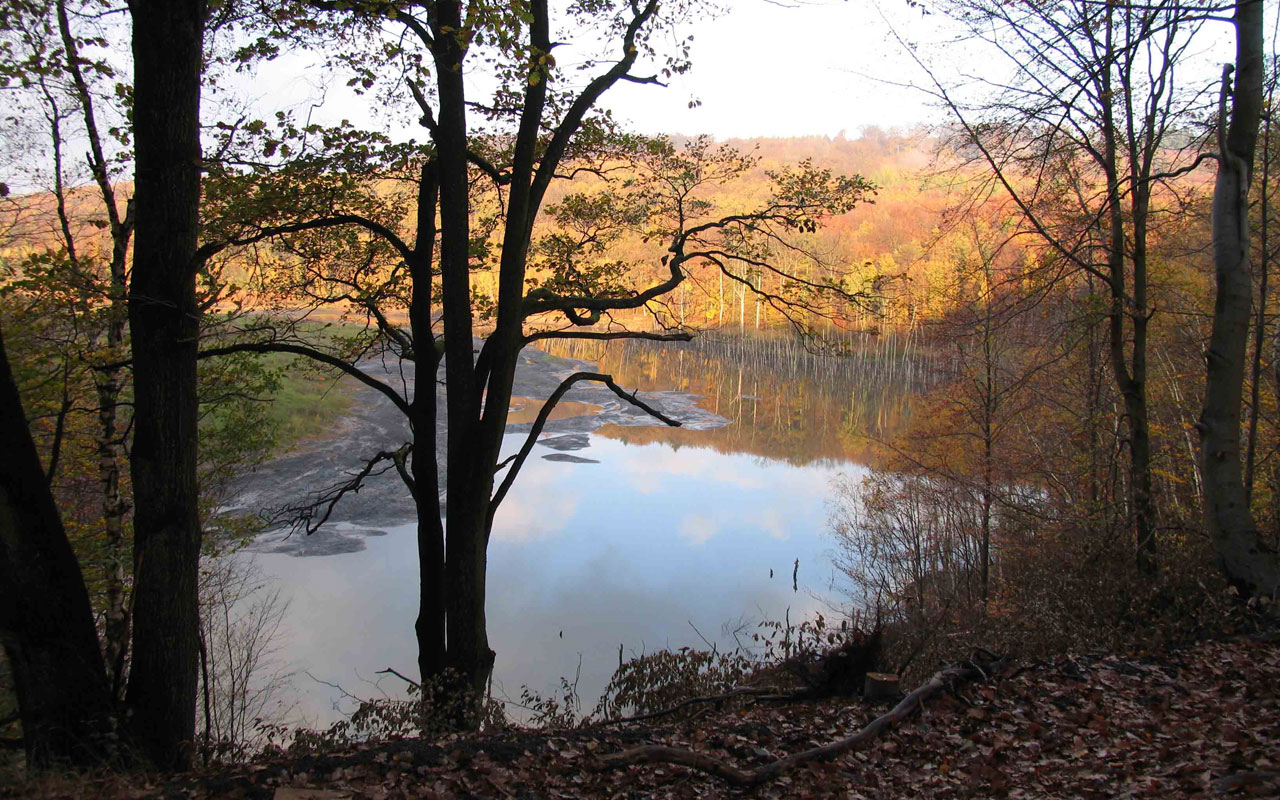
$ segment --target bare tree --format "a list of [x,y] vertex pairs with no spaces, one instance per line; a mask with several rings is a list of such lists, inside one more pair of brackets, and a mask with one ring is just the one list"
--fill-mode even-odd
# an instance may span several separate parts
[[287,709],[280,706],[292,675],[281,659],[281,625],[289,605],[252,559],[233,551],[204,558],[201,570],[201,726],[206,754],[233,759],[244,756],[257,741],[263,724],[280,723]]
[[1124,442],[1129,455],[1127,498],[1139,565],[1149,572],[1155,569],[1157,507],[1153,494],[1152,438],[1148,416],[1148,332],[1155,309],[1149,295],[1149,263],[1154,201],[1168,182],[1191,171],[1205,160],[1177,147],[1180,129],[1201,93],[1183,91],[1177,82],[1179,60],[1210,10],[1171,0],[1143,4],[1099,3],[1081,0],[1050,4],[958,0],[945,6],[989,52],[1005,59],[1008,76],[975,78],[986,94],[972,105],[935,77],[933,91],[959,122],[960,152],[990,172],[994,186],[1012,200],[1030,232],[1040,239],[1063,275],[1080,274],[1098,283],[1109,296],[1105,317],[1111,375],[1123,400]]
[[1224,68],[1220,92],[1218,130],[1218,171],[1213,200],[1213,247],[1216,289],[1212,331],[1206,356],[1207,369],[1204,405],[1197,427],[1201,435],[1201,464],[1204,476],[1205,518],[1226,576],[1244,596],[1275,594],[1280,588],[1280,556],[1261,538],[1253,518],[1243,477],[1240,448],[1242,395],[1252,295],[1250,267],[1249,192],[1263,106],[1263,5],[1261,0],[1243,0],[1235,4],[1236,64]]

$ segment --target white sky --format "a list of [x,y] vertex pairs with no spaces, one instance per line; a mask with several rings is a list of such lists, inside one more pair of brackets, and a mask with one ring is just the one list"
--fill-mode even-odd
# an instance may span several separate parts
[[[713,134],[716,138],[847,134],[854,137],[863,126],[909,126],[936,116],[920,94],[875,81],[876,77],[901,81],[911,68],[873,0],[720,0],[729,10],[724,14],[680,27],[680,33],[693,35],[692,71],[672,78],[668,87],[619,83],[599,103],[641,133]],[[305,107],[321,82],[328,83],[323,111],[312,119],[330,123],[343,119],[367,124],[366,100],[355,97],[344,85],[347,76],[317,72],[306,56],[285,56],[264,68],[241,88],[260,99],[263,108]],[[901,32],[920,24],[920,12],[907,9],[905,0],[883,0]],[[556,54],[562,64],[579,57],[572,42]],[[486,94],[477,81],[468,92],[476,99]],[[688,108],[694,97],[702,102],[698,108]],[[409,133],[421,138],[422,130]]]
[[[931,105],[926,95],[907,86],[928,84],[928,79],[904,51],[893,31],[914,43],[946,83],[964,82],[963,72],[984,74],[1005,65],[951,41],[955,34],[940,17],[909,7],[907,0],[720,0],[727,12],[683,26],[679,33],[694,35],[691,72],[673,78],[668,87],[619,83],[600,102],[641,133],[711,134],[719,138],[737,137],[857,134],[864,126],[908,127],[919,122],[947,122],[947,114]],[[280,105],[270,99],[314,97],[317,79],[330,81],[325,108],[314,120],[333,123],[343,118],[369,125],[367,103],[343,87],[347,75],[319,74],[298,58],[284,57],[258,75],[251,87],[274,109]],[[1194,72],[1194,83],[1215,87],[1220,63],[1234,57],[1230,26],[1218,23],[1207,26],[1188,55],[1180,81],[1185,87]],[[553,29],[553,38],[568,40],[568,46],[556,51],[561,65],[583,56],[571,33]],[[486,96],[483,76],[474,74],[469,92],[474,99]],[[423,132],[413,125],[408,135],[422,138]],[[688,107],[692,98],[701,101],[697,108]]]
[[[693,69],[666,88],[630,85],[615,88],[608,101],[620,117],[628,118],[643,132],[711,133],[719,137],[834,135],[844,129],[852,137],[862,126],[907,126],[935,115],[920,94],[884,84],[876,78],[900,81],[914,71],[871,0],[820,0],[782,5],[764,0],[736,0],[727,15],[693,25]],[[895,25],[901,30],[921,24],[919,12],[907,9],[904,0],[893,0]],[[688,109],[691,96],[702,101],[700,108]]]

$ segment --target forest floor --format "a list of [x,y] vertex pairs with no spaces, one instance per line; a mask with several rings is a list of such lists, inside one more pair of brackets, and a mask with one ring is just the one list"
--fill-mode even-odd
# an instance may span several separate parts
[[643,744],[662,744],[691,749],[746,769],[850,735],[886,710],[849,699],[712,711],[676,722],[551,731],[527,730],[359,745],[319,754],[267,757],[255,762],[148,781],[137,776],[46,781],[0,794],[11,796],[139,798],[261,798],[265,800],[361,800],[377,798],[669,798],[721,797],[874,798],[997,797],[1023,798],[1280,797],[1280,637],[1273,633],[1208,640],[1162,652],[1125,655],[1079,654],[1047,662],[1013,663],[990,681],[965,685],[926,702],[920,712],[865,745],[830,761],[804,765],[754,789],[734,789],[713,777],[678,766],[651,763],[613,771],[600,768],[603,756]]

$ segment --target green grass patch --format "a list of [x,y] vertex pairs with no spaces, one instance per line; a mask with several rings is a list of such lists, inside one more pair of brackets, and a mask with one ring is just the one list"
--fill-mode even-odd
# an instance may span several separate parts
[[285,354],[271,354],[266,357],[269,365],[279,370],[279,384],[267,416],[277,430],[277,452],[285,452],[303,441],[321,436],[331,430],[339,419],[350,410],[354,401],[355,380],[329,370],[320,370],[304,357]]

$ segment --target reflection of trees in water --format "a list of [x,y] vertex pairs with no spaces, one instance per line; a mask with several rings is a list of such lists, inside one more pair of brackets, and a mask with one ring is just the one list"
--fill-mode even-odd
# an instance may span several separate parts
[[688,343],[561,341],[545,347],[555,355],[595,362],[624,386],[645,391],[677,390],[701,396],[700,406],[734,422],[726,427],[710,430],[607,426],[600,433],[628,443],[666,442],[678,446],[710,447],[722,453],[749,453],[801,465],[819,461],[868,460],[870,439],[885,437],[908,419],[911,394],[923,388],[932,370],[926,360],[911,351],[911,341],[880,336],[845,357],[817,354],[788,339],[705,338]]

